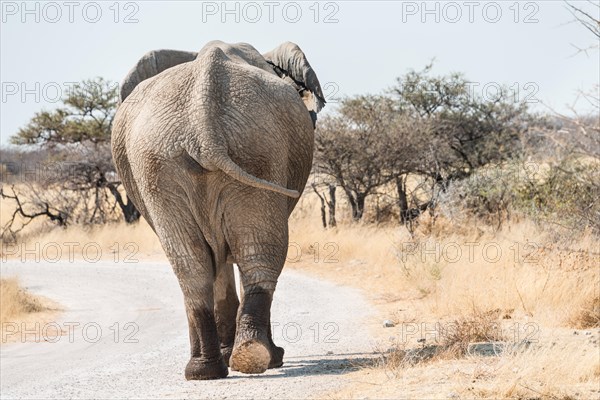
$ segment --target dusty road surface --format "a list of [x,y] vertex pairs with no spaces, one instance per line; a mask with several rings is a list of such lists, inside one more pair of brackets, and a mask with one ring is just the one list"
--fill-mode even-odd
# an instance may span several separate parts
[[[350,371],[364,358],[372,356],[373,343],[363,322],[369,315],[371,309],[357,291],[284,269],[274,300],[272,316],[274,341],[286,349],[283,368],[269,370],[264,375],[244,375],[232,371],[226,380],[185,382],[183,371],[188,359],[189,348],[183,300],[174,274],[167,263],[113,263],[109,261],[93,263],[25,263],[8,261],[1,266],[1,276],[16,275],[29,290],[59,302],[65,309],[52,325],[29,326],[25,337],[19,337],[19,342],[4,344],[0,347],[0,390],[2,399],[25,398],[73,398],[77,399],[100,398],[308,398],[343,386],[348,382],[343,373]],[[52,333],[57,326],[63,330],[62,337]]]

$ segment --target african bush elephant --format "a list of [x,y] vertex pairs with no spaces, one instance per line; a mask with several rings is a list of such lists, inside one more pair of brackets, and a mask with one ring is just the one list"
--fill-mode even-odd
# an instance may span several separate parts
[[[169,259],[183,292],[189,327],[191,358],[185,370],[186,379],[214,379],[228,376],[228,367],[246,373],[262,373],[268,368],[282,366],[283,349],[273,343],[270,326],[270,308],[275,287],[286,257],[288,245],[288,218],[304,188],[311,168],[316,114],[326,103],[317,77],[299,46],[288,42],[263,55],[247,43],[229,44],[213,40],[197,53],[163,50],[150,52],[140,60],[122,84],[121,101],[113,123],[112,150],[118,172],[128,193],[156,233]],[[233,270],[234,261],[239,266],[242,290],[241,305],[236,293]]]

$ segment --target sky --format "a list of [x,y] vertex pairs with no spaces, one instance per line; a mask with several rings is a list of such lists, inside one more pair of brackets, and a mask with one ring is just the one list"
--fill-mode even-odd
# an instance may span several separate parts
[[[563,1],[395,1],[382,2],[366,1],[258,1],[254,2],[190,1],[107,1],[87,2],[71,1],[39,2],[3,1],[1,5],[0,60],[0,78],[2,85],[0,117],[0,145],[6,145],[10,136],[27,123],[37,111],[56,108],[72,83],[99,76],[118,83],[145,52],[155,49],[199,50],[210,40],[250,43],[261,52],[266,52],[288,40],[300,45],[318,75],[331,111],[340,98],[358,94],[379,93],[394,85],[396,78],[412,69],[420,70],[434,59],[434,74],[463,73],[472,84],[473,92],[491,97],[500,83],[512,87],[516,97],[528,100],[534,109],[552,108],[560,112],[567,112],[572,104],[581,112],[589,111],[589,106],[580,100],[576,102],[578,90],[588,90],[598,83],[600,70],[598,49],[579,53],[577,48],[587,48],[598,43],[591,33],[575,22]],[[580,2],[571,2],[598,13],[600,9]]]

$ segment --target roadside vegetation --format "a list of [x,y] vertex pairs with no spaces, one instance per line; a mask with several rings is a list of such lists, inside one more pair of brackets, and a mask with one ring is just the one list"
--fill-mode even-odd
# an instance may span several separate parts
[[[0,335],[2,339],[0,345],[5,345],[6,343],[24,340],[29,340],[36,335],[22,335],[23,328],[26,330],[33,330],[38,326],[50,320],[55,313],[59,311],[59,306],[50,300],[33,294],[23,287],[17,278],[13,277],[1,277],[0,282]],[[54,335],[60,335],[60,332],[50,329]]]
[[32,295],[22,288],[16,278],[2,278],[0,281],[0,300],[2,304],[0,311],[0,322],[12,321],[12,319],[20,317],[26,314],[38,312],[45,310],[45,309],[40,299]]

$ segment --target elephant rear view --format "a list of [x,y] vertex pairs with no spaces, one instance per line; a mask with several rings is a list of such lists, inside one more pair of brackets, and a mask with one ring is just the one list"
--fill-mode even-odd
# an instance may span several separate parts
[[[263,55],[247,43],[229,44],[216,41],[209,43],[197,53],[163,50],[150,52],[141,59],[123,82],[120,105],[113,124],[112,148],[117,170],[127,192],[158,236],[182,289],[188,319],[191,353],[185,372],[186,379],[211,379],[227,377],[228,367],[246,373],[262,373],[268,368],[282,366],[284,350],[273,343],[270,328],[270,309],[274,291],[286,257],[288,245],[288,218],[305,186],[311,168],[316,116],[325,103],[317,76],[299,46],[288,42]],[[237,297],[233,272],[233,261],[240,269],[242,298]]]

